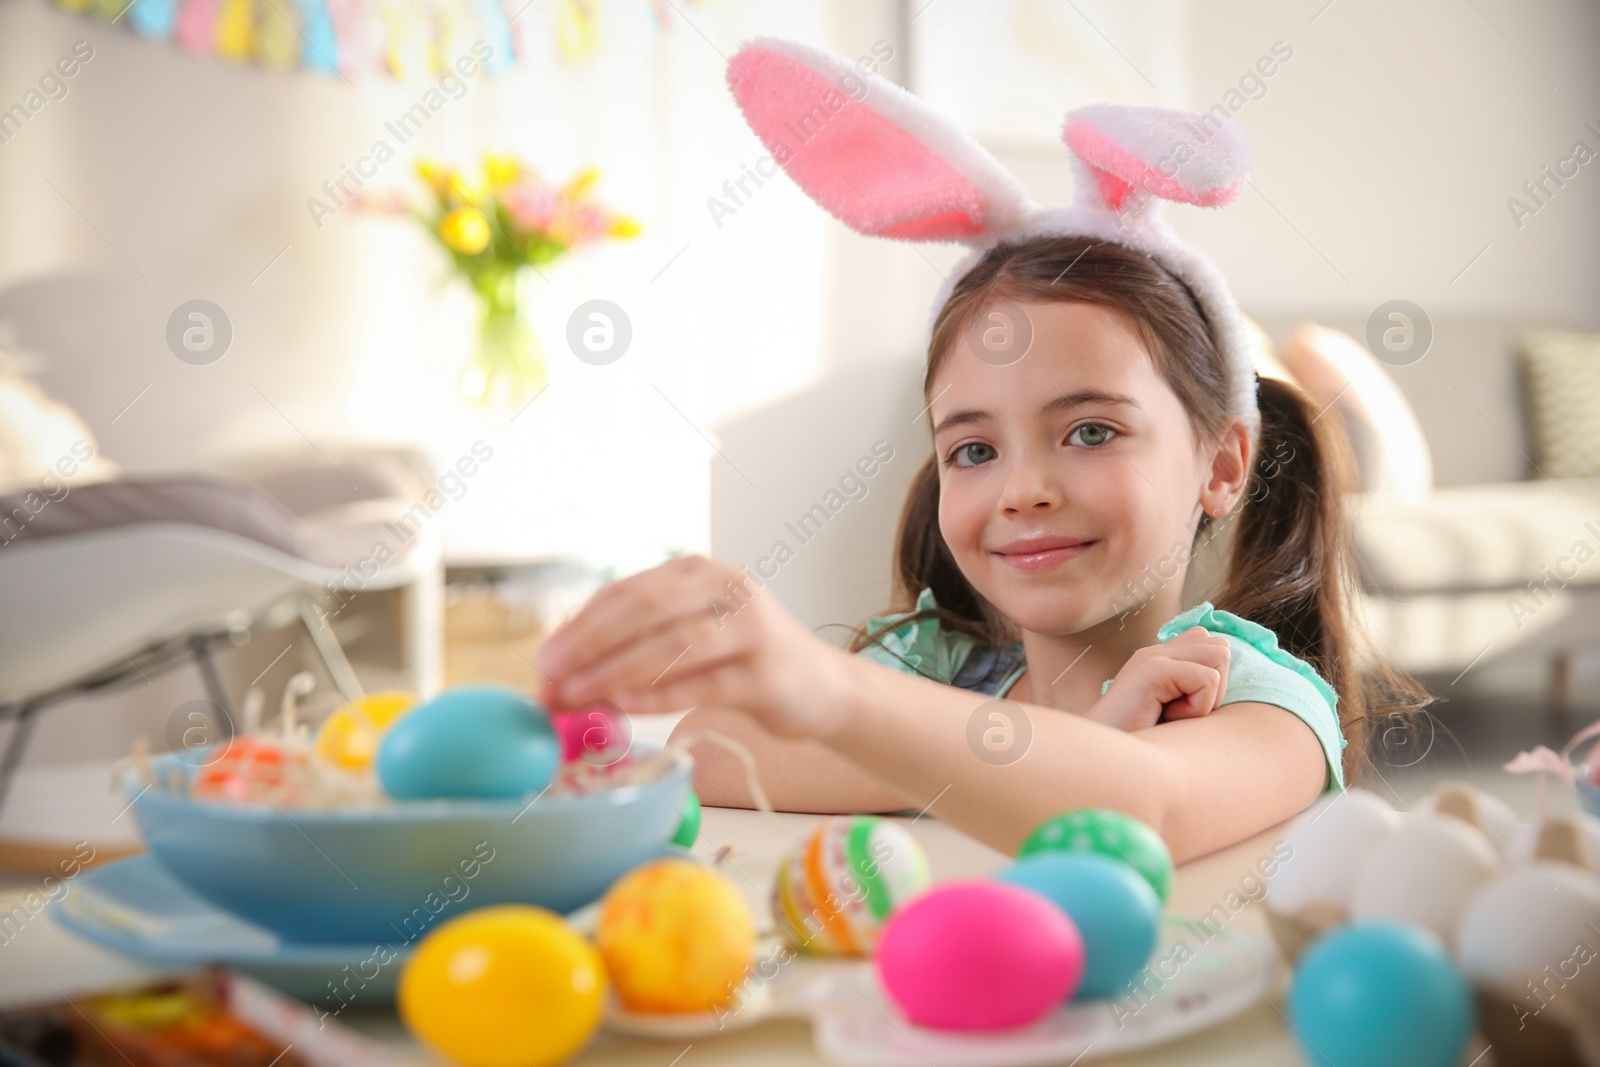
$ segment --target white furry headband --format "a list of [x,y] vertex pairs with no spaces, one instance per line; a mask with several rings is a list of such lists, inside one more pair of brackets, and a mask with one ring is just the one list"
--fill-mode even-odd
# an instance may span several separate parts
[[928,319],[928,332],[956,283],[994,244],[1033,236],[1086,234],[1145,253],[1184,282],[1194,294],[1229,368],[1230,411],[1249,420],[1253,441],[1258,435],[1256,336],[1246,325],[1223,275],[1204,253],[1181,239],[1160,216],[1160,199],[1216,208],[1232,201],[1252,167],[1250,146],[1241,128],[1229,120],[1184,110],[1099,104],[1070,111],[1062,129],[1075,177],[1074,202],[1061,208],[1036,205],[1017,179],[975,140],[896,84],[860,69],[843,57],[793,41],[759,36],[745,45],[728,61],[727,82],[749,124],[785,171],[818,204],[857,232],[917,242],[959,241],[973,248],[946,278]]

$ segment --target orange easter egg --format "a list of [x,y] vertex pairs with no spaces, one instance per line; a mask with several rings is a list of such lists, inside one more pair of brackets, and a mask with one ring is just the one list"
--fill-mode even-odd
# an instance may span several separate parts
[[751,963],[756,941],[754,919],[744,897],[727,879],[702,863],[682,858],[665,858],[641,865],[620,878],[602,899],[595,938],[617,996],[628,1011],[651,1013],[708,1013],[732,1000]]

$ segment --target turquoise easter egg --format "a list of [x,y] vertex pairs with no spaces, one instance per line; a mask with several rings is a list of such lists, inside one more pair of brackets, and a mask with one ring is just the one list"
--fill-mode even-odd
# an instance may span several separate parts
[[504,685],[480,684],[452,688],[397,719],[384,735],[375,764],[379,782],[390,796],[403,799],[440,798],[516,798],[545,788],[560,763],[560,747],[545,709],[522,693]]
[[1391,921],[1374,921],[1348,925],[1315,941],[1301,958],[1289,997],[1289,1017],[1306,1061],[1326,1067],[1449,1067],[1459,1062],[1476,1020],[1470,989],[1437,936],[1423,928]]
[[1128,982],[1145,966],[1157,943],[1161,906],[1153,888],[1129,865],[1092,852],[1045,852],[1021,859],[995,877],[1032,890],[1053,902],[1072,919],[1082,935],[1087,965],[1077,996],[1087,998],[1124,994]]
[[1111,809],[1080,809],[1057,815],[1040,824],[1028,837],[1019,850],[1018,858],[1050,851],[1084,851],[1098,853],[1129,864],[1148,881],[1163,904],[1168,898],[1173,877],[1173,862],[1165,842],[1155,830],[1138,819]]

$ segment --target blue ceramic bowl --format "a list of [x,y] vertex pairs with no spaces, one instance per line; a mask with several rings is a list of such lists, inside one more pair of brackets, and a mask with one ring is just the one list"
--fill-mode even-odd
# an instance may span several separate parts
[[[144,785],[130,768],[121,779],[148,849],[166,870],[199,896],[292,942],[410,944],[442,911],[447,919],[473,907],[524,902],[567,913],[597,899],[624,872],[659,855],[681,819],[690,785],[692,761],[680,752],[663,778],[582,796],[543,796],[536,800],[411,800],[367,811],[293,810],[270,806],[205,802]],[[169,753],[152,761],[157,780],[165,782],[174,770],[190,779],[195,768]]]

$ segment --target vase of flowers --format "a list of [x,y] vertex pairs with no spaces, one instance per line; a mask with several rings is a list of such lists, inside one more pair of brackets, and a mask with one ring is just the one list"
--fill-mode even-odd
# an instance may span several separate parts
[[415,168],[429,194],[422,203],[401,203],[400,209],[420,223],[448,254],[455,273],[470,284],[479,304],[475,350],[458,377],[458,390],[465,399],[481,405],[520,406],[546,384],[544,354],[529,318],[534,283],[544,269],[572,249],[613,238],[628,239],[640,233],[636,221],[602,207],[591,194],[600,172],[590,167],[564,183],[546,182],[533,168],[512,156],[489,152],[475,174],[425,160]]

